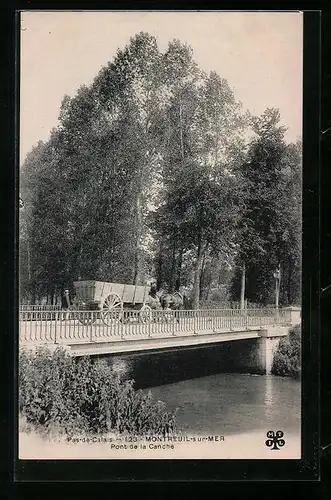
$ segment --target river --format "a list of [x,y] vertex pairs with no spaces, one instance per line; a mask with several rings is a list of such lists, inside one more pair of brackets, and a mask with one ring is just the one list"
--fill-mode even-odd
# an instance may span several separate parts
[[152,393],[155,398],[166,403],[168,410],[178,409],[177,419],[179,428],[185,432],[216,434],[226,435],[280,429],[287,433],[300,434],[300,383],[291,379],[276,377],[271,375],[265,376],[229,373],[223,373],[151,388]]
[[[20,433],[20,458],[57,459],[125,459],[132,458],[147,459],[151,458],[160,459],[166,458],[181,459],[203,458],[228,459],[298,459],[301,455],[300,423],[301,405],[301,385],[299,381],[270,375],[259,375],[252,373],[239,373],[234,360],[224,344],[219,346],[122,356],[107,356],[106,360],[123,379],[134,379],[136,388],[151,392],[155,400],[163,401],[168,411],[177,409],[177,435],[197,440],[193,442],[167,443],[161,446],[156,443],[147,443],[145,449],[136,449],[116,447],[107,442],[92,444],[78,441],[75,445],[53,442],[46,442],[38,436]],[[284,433],[285,445],[276,451],[266,446],[267,432],[279,430]],[[209,439],[217,437],[218,441],[210,442]]]
[[165,402],[168,410],[177,410],[177,420],[180,430],[184,432],[199,432],[225,435],[245,433],[273,429],[280,429],[287,433],[300,435],[301,395],[301,383],[290,378],[237,372],[233,363],[225,357],[223,347],[211,347],[169,352],[111,358],[115,370],[122,373],[125,378],[134,378],[136,387],[151,391],[155,399]]

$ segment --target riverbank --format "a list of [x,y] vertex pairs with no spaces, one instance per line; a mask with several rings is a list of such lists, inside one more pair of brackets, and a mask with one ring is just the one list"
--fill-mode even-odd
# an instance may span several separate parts
[[[115,459],[136,458],[221,458],[298,458],[300,451],[301,403],[301,382],[292,378],[270,375],[256,375],[245,373],[227,372],[219,347],[192,350],[188,352],[168,353],[129,357],[110,357],[105,373],[117,373],[122,382],[117,387],[125,387],[124,380],[136,380],[138,386],[143,387],[141,395],[153,394],[153,403],[149,407],[155,421],[160,419],[153,411],[153,404],[162,401],[168,415],[176,411],[176,425],[172,430],[170,437],[183,436],[186,440],[146,441],[146,448],[135,447],[136,441],[125,441],[126,431],[117,434],[106,429],[101,433],[70,430],[69,435],[60,437],[55,427],[38,426],[43,432],[37,433],[34,427],[20,419],[20,457],[28,459],[39,458],[111,458]],[[61,378],[61,385],[70,389],[82,404],[81,396],[89,386],[75,371],[66,385]],[[275,432],[281,430],[284,434],[285,446],[276,451],[266,447],[266,433],[270,430]],[[52,382],[42,384],[47,391],[60,385],[56,370]],[[147,434],[141,431],[140,438],[132,427],[129,434],[141,441]],[[115,401],[125,401],[126,393],[118,390]],[[135,420],[135,415],[120,414],[128,421]],[[159,434],[150,429],[149,437]],[[34,377],[39,376],[43,369],[34,372]],[[101,387],[109,382],[100,380]],[[126,406],[127,410],[134,407]]]
[[300,379],[301,375],[301,327],[297,325],[290,330],[288,336],[280,340],[278,347],[274,355],[271,372],[273,375],[290,377],[296,379]]
[[146,393],[140,390],[135,390],[133,380],[122,381],[107,363],[99,360],[93,362],[87,357],[76,359],[60,348],[51,351],[45,347],[40,347],[34,352],[21,350],[19,358],[19,409],[21,422],[25,421],[28,426],[41,434],[58,432],[67,437],[83,433],[87,436],[108,433],[112,431],[120,434],[125,433],[141,435],[152,434],[170,434],[175,431],[175,411],[168,413],[162,400],[154,400],[150,390]]
[[[142,459],[153,458],[157,459],[168,458],[186,459],[201,458],[237,459],[298,458],[300,454],[301,418],[301,385],[299,381],[290,378],[270,375],[254,375],[233,373],[219,373],[212,375],[183,380],[173,383],[149,387],[156,400],[163,400],[169,413],[177,407],[176,424],[177,430],[168,437],[181,439],[167,439],[159,441],[158,436],[129,436],[106,433],[99,435],[76,434],[71,436],[71,441],[53,434],[53,439],[47,439],[33,432],[22,423],[20,430],[20,457],[30,459],[35,458],[39,455],[43,458],[74,458],[116,459],[137,458]],[[285,445],[277,450],[272,450],[265,445],[268,430],[275,431],[281,430],[284,435]],[[145,444],[146,448],[141,448],[139,444]]]

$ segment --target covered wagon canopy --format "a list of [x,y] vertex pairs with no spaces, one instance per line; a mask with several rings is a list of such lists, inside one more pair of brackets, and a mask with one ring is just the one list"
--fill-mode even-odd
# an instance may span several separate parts
[[83,302],[97,302],[101,304],[108,302],[110,297],[118,296],[118,297],[123,305],[141,305],[145,303],[150,289],[150,285],[138,285],[115,283],[106,282],[91,280],[85,281],[81,280],[79,281],[75,281],[74,284],[77,299]]

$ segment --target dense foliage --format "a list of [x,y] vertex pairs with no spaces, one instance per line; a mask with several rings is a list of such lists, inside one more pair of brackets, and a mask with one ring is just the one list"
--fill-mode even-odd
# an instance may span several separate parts
[[84,433],[84,434],[121,433],[139,435],[151,434],[156,435],[163,435],[171,433],[175,428],[175,413],[168,413],[163,402],[153,400],[152,394],[134,390],[133,381],[122,381],[105,362],[98,361],[93,364],[87,356],[78,360],[72,357],[62,349],[58,348],[53,352],[45,348],[38,348],[35,352],[21,350],[19,360],[19,410],[22,417],[37,430],[50,431],[59,430],[69,435]]
[[24,206],[20,211],[20,258],[21,296],[23,301],[35,302],[46,298],[50,303],[77,278],[142,284],[151,278],[173,290],[184,286],[189,291],[193,308],[220,295],[239,300],[243,266],[245,266],[246,297],[250,302],[273,303],[275,267],[281,265],[281,304],[297,303],[300,297],[301,193],[301,144],[286,144],[278,110],[268,109],[258,118],[243,112],[227,81],[214,72],[207,75],[196,66],[191,48],[177,40],[172,41],[164,53],[160,52],[155,38],[146,33],[138,33],[99,73],[89,87],[82,86],[73,97],[64,96],[59,116],[59,125],[52,132],[48,141],[37,144],[27,156],[21,169],[20,188]]
[[[246,280],[246,295],[252,302],[273,303],[274,272],[280,264],[281,270],[281,304],[293,304],[300,299],[300,275],[301,263],[300,259],[301,231],[300,219],[301,207],[301,144],[286,144],[284,137],[285,129],[279,125],[280,116],[277,110],[268,109],[261,117],[254,119],[253,126],[256,136],[249,147],[246,159],[241,168],[241,174],[246,191],[243,214],[237,233],[239,248],[236,259],[239,268],[245,264]],[[240,277],[237,275],[234,281],[232,290],[234,295],[238,295]]]
[[272,370],[271,370],[274,375],[284,376],[288,376],[299,379],[301,371],[301,330],[300,326],[295,326],[289,333],[289,335],[282,339],[279,344],[277,350],[274,355]]

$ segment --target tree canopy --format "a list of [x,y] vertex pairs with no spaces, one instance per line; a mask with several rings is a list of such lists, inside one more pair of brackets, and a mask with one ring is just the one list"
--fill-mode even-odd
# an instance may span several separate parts
[[227,81],[215,72],[206,74],[197,66],[192,49],[178,40],[171,41],[164,53],[160,52],[156,39],[147,33],[139,33],[98,73],[90,86],[81,86],[74,97],[64,96],[59,114],[59,124],[51,133],[48,142],[39,142],[26,157],[20,173],[20,193],[24,203],[20,211],[20,287],[22,300],[34,302],[45,298],[52,302],[61,291],[79,278],[141,284],[153,279],[171,291],[185,287],[190,293],[192,307],[197,308],[215,291],[226,288],[228,299],[238,300],[240,292],[240,269],[245,265],[246,296],[251,302],[270,303],[273,299],[273,270],[280,264],[282,271],[281,301],[286,304],[298,301],[300,294],[301,216],[301,144],[286,144],[278,110],[269,108],[259,117],[253,117],[243,111]]

